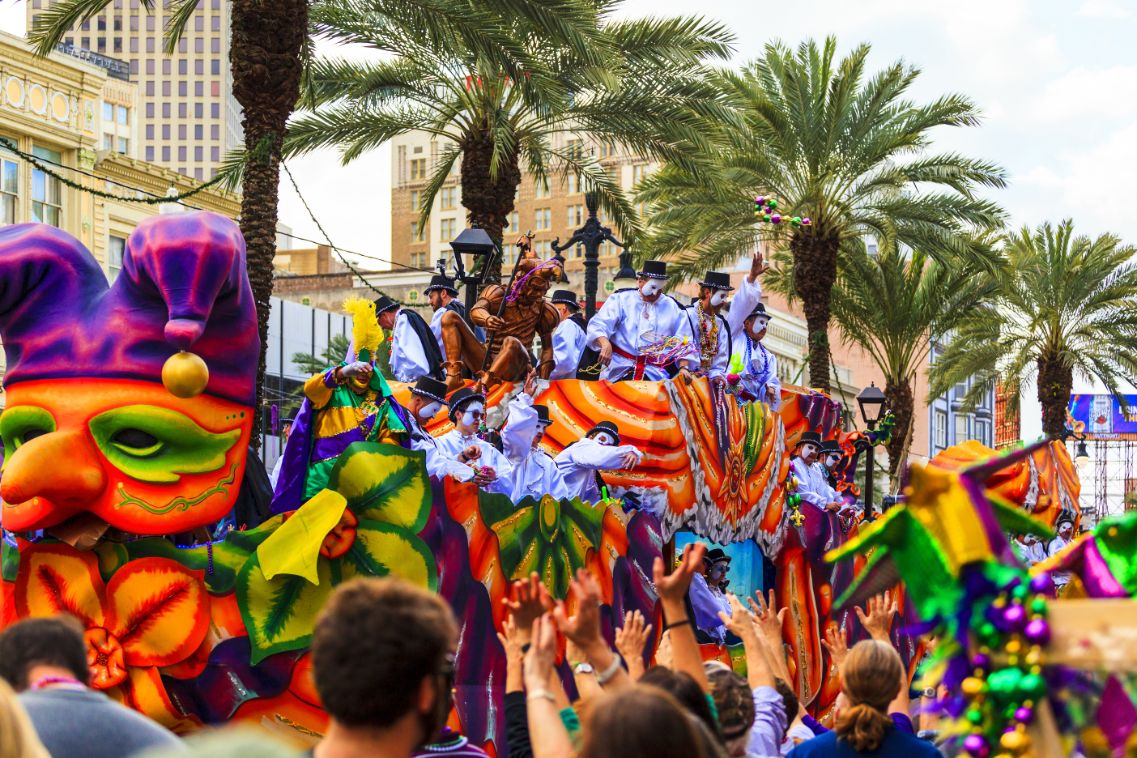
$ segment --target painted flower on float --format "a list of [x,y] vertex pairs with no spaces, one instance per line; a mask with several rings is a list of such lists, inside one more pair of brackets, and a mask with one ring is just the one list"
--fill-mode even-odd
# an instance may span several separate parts
[[100,265],[78,241],[57,228],[39,224],[13,225],[0,230],[0,333],[7,356],[6,409],[0,419],[5,462],[0,489],[3,528],[19,532],[60,527],[76,516],[91,514],[104,523],[132,534],[172,534],[216,522],[230,510],[239,490],[251,427],[259,339],[253,298],[246,272],[244,241],[234,221],[212,213],[191,213],[156,217],[142,222],[128,240],[120,274],[109,288]]

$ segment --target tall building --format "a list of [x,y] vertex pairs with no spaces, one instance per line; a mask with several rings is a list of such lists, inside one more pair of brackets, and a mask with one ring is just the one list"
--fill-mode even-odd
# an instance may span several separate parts
[[[137,95],[134,85],[114,77],[107,60],[84,60],[57,51],[45,59],[35,57],[24,39],[0,32],[0,133],[17,151],[0,146],[0,226],[38,221],[57,226],[80,240],[101,264],[108,279],[113,280],[121,269],[126,242],[134,227],[146,217],[185,209],[175,203],[145,204],[129,201],[136,196],[161,196],[190,189],[195,182],[172,171],[135,158],[129,140],[124,151],[103,149],[109,136],[117,148],[119,139],[130,139]],[[240,208],[239,197],[209,188],[187,201],[194,206],[236,218]],[[114,197],[99,197],[67,184],[111,193]],[[0,373],[3,367],[3,356],[0,352]]]
[[[142,7],[139,0],[112,0],[104,10],[65,35],[60,51],[90,60],[105,57],[125,62],[125,69],[111,76],[126,76],[138,84],[139,109],[123,124],[119,110],[111,108],[118,128],[101,136],[99,148],[126,153],[200,180],[212,178],[226,151],[242,144],[241,111],[233,97],[229,58],[229,1],[201,0],[173,54],[167,56],[163,51],[163,31],[170,16],[165,3],[154,3],[153,12]],[[51,6],[53,0],[28,0],[28,29],[33,27],[41,11]]]
[[[438,140],[424,132],[412,132],[392,139],[392,224],[391,257],[395,264],[420,268],[433,268],[442,256],[448,260],[448,270],[452,270],[450,242],[466,225],[466,209],[462,206],[458,163],[436,196],[428,224],[420,230],[418,223],[420,199],[441,153]],[[576,175],[551,179],[546,183],[538,183],[530,172],[524,171],[505,236],[504,256],[507,264],[512,262],[516,254],[514,243],[520,234],[533,231],[533,250],[542,257],[552,256],[552,242],[558,238],[564,244],[587,217],[582,183]],[[553,148],[564,151],[579,150],[597,157],[603,167],[628,191],[658,165],[623,148],[589,139],[561,134],[553,138]],[[614,289],[610,278],[617,269],[619,248],[605,242],[600,249],[600,301]],[[577,289],[582,289],[583,247],[563,251],[567,272]]]

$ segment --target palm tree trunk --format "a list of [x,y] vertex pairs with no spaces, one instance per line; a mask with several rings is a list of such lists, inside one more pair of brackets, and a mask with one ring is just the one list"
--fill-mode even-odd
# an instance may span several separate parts
[[302,68],[301,56],[308,32],[308,0],[234,0],[232,5],[230,58],[233,78],[233,95],[242,107],[245,147],[249,157],[245,170],[240,225],[246,244],[248,272],[257,310],[261,344],[258,361],[256,408],[254,415],[253,444],[259,447],[268,330],[273,284],[273,260],[276,250],[276,231],[278,216],[279,157],[286,125],[298,99]]
[[1071,367],[1067,365],[1057,356],[1042,356],[1037,363],[1037,394],[1042,410],[1044,434],[1052,438],[1061,437],[1066,427],[1066,416],[1073,384]]
[[[508,160],[499,164],[497,176],[493,177],[490,169],[493,152],[493,139],[488,133],[470,137],[462,146],[463,155],[461,171],[462,205],[467,208],[469,221],[472,225],[482,228],[501,248],[504,255],[503,231],[514,208],[514,201],[521,180],[520,161],[517,151],[513,151]],[[499,282],[501,278],[502,259],[495,258],[485,276],[489,282]],[[484,261],[478,261],[476,270],[480,271]]]
[[911,437],[911,431],[914,420],[914,397],[910,384],[906,382],[896,382],[888,380],[885,386],[886,407],[892,411],[895,421],[891,438],[886,448],[889,455],[889,470],[890,480],[894,485],[898,479],[906,458]]
[[817,226],[795,232],[790,243],[794,265],[794,287],[803,304],[807,323],[809,352],[809,372],[810,386],[828,393],[830,389],[830,353],[828,337],[828,329],[830,318],[830,297],[837,273],[838,235],[820,230]]

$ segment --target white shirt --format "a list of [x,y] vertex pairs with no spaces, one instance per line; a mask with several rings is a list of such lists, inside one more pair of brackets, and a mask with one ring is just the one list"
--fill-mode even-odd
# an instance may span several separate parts
[[[723,317],[715,315],[714,319],[718,326],[716,351],[706,375],[710,377],[722,377],[726,375],[731,355],[731,340],[729,324]],[[684,315],[677,335],[690,339],[698,350],[702,343],[703,331],[697,305],[692,305],[683,309]],[[694,352],[679,361],[681,365],[693,371],[701,369],[701,352]]]
[[504,451],[513,468],[513,486],[511,497],[515,504],[528,495],[538,500],[547,494],[559,500],[570,496],[564,483],[564,479],[552,458],[543,450],[532,445],[538,426],[538,416],[531,397],[523,391],[510,402],[506,425],[501,432]]
[[425,452],[427,471],[429,475],[440,479],[446,476],[450,476],[461,482],[471,481],[475,474],[473,468],[468,465],[460,463],[454,458],[446,456],[439,448],[437,440],[424,429],[418,419],[407,409],[407,415],[413,427],[409,430],[410,436],[411,449]]
[[632,445],[608,446],[602,445],[593,438],[584,438],[567,447],[555,457],[554,462],[562,474],[568,497],[579,497],[584,502],[595,504],[601,500],[602,494],[596,482],[596,472],[600,470],[615,470],[623,467],[623,456],[630,452],[635,453],[642,460],[643,453]]
[[396,316],[391,344],[390,363],[392,373],[399,382],[411,383],[422,377],[430,374],[430,366],[418,335],[411,326],[408,316],[400,309]]
[[[615,346],[633,355],[639,355],[641,348],[660,338],[676,335],[684,318],[682,309],[674,299],[664,293],[653,303],[644,301],[638,289],[614,293],[606,299],[602,307],[590,321],[587,329],[586,346],[597,350],[597,339],[604,336]],[[607,380],[622,375],[626,370],[635,366],[635,361],[624,357],[614,351],[609,365],[601,371],[600,380]],[[662,368],[648,364],[645,369],[644,379],[658,381],[667,379],[667,372]]]
[[761,300],[761,285],[757,279],[752,283],[748,278],[744,278],[730,302],[730,306],[725,316],[730,330],[732,339],[737,340],[743,333],[745,320],[750,315]]
[[456,428],[435,439],[439,453],[457,463],[457,458],[464,450],[472,445],[477,446],[481,452],[481,457],[473,463],[479,467],[492,466],[498,477],[485,488],[489,491],[511,496],[513,486],[512,481],[513,468],[508,459],[491,444],[474,435],[464,435]]
[[[735,355],[742,368],[739,377],[740,386],[751,396],[777,410],[780,404],[781,394],[781,384],[777,374],[777,357],[763,345],[750,339],[749,335],[743,334],[735,344]],[[750,359],[748,363],[746,355],[748,344],[750,348]]]
[[429,323],[430,329],[444,354],[445,354],[441,329],[441,321],[443,316],[448,309],[444,306],[433,311],[432,319]]
[[270,473],[269,478],[272,489],[275,491],[278,480],[282,469],[284,456],[283,451],[283,445],[281,452],[278,456],[271,473]]
[[575,378],[577,370],[586,340],[586,333],[575,321],[565,318],[558,326],[553,333],[554,367],[549,377],[550,380]]
[[[1052,558],[1071,543],[1061,536],[1057,536],[1049,542],[1046,552],[1048,558]],[[1055,586],[1060,589],[1070,582],[1070,571],[1051,571],[1051,577]]]
[[807,502],[824,511],[826,505],[834,500],[829,494],[831,490],[826,479],[812,466],[807,465],[801,457],[795,456],[791,460],[791,468],[798,482],[796,493],[800,495],[803,502]]

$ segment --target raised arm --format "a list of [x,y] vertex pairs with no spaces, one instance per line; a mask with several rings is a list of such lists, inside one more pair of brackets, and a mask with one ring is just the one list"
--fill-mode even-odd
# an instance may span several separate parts
[[620,659],[610,648],[602,636],[599,609],[601,601],[601,588],[593,576],[587,570],[579,569],[569,588],[576,599],[576,615],[569,617],[564,603],[559,601],[553,611],[553,617],[559,630],[581,650],[595,670],[598,683],[607,690],[631,686],[631,680],[621,664]]
[[719,615],[726,627],[742,640],[747,664],[747,679],[751,688],[775,686],[775,679],[764,650],[764,643],[759,637],[759,631],[746,610],[741,604],[736,596],[731,592],[728,596],[732,611],[730,615],[720,611]]
[[664,564],[661,557],[656,557],[653,566],[653,580],[662,605],[665,622],[664,631],[670,632],[673,668],[678,671],[684,671],[692,676],[706,692],[712,690],[704,669],[702,658],[691,621],[686,614],[685,599],[693,576],[701,569],[707,545],[698,542],[685,549],[678,567],[669,575],[664,575]]

